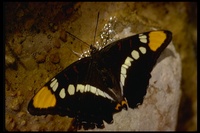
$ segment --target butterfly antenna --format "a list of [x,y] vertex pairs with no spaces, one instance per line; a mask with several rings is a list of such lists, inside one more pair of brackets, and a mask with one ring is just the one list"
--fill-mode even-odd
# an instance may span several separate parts
[[94,40],[93,45],[95,44],[96,33],[98,25],[99,15],[99,11],[97,17],[97,22],[95,30]]
[[71,32],[66,31],[67,33],[80,41],[84,43],[88,46],[90,47],[90,45],[77,37],[70,33]]
[[67,48],[79,58],[81,58],[81,54],[77,52],[76,52],[68,47]]

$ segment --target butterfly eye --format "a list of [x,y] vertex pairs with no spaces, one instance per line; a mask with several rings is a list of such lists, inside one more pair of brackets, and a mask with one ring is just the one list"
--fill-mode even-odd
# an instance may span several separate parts
[[92,45],[90,45],[90,50],[91,54],[93,54],[97,52],[98,51],[96,47]]

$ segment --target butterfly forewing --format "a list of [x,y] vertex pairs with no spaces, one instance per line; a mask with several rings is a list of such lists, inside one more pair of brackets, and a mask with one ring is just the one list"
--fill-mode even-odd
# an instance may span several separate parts
[[103,49],[97,54],[101,54],[101,62],[103,62],[107,68],[108,69],[114,74],[117,80],[121,85],[124,97],[127,99],[129,106],[130,107],[134,108],[138,104],[142,103],[144,95],[146,94],[146,90],[149,83],[149,80],[151,76],[150,73],[154,66],[158,57],[159,57],[161,53],[167,46],[170,43],[172,36],[171,32],[167,31],[150,31],[152,32],[148,32],[128,37],[112,43]]
[[[84,76],[81,77],[80,74],[86,75],[86,70],[82,71],[81,70],[83,67],[88,68],[90,59],[86,58],[82,61],[83,62],[78,61],[72,64],[57,75],[44,85],[36,94],[33,98],[29,104],[29,105],[28,109],[31,114],[40,115],[44,115],[47,111],[49,115],[50,114],[56,114],[65,115],[61,112],[67,113],[68,112],[64,110],[69,110],[70,107],[77,101],[74,94],[76,93],[76,87],[78,82],[83,80]],[[82,67],[80,67],[79,63]],[[82,82],[79,83],[82,84]],[[74,108],[76,107],[75,105]]]

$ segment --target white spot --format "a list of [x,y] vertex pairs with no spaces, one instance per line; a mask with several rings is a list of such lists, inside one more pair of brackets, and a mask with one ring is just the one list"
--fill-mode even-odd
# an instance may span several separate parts
[[142,39],[142,38],[145,39],[147,38],[147,36],[142,34],[139,34],[139,38]]
[[[59,95],[62,99],[65,98],[66,95],[65,90],[66,89],[62,88],[59,94]],[[68,89],[69,91],[69,86]]]
[[123,86],[124,86],[125,82],[125,78],[122,73],[121,75],[120,73],[120,80]]
[[126,75],[127,71],[127,69],[122,66],[121,69],[121,73]]
[[[58,86],[58,84],[57,79],[54,79],[53,82],[51,82],[50,86],[54,92],[55,92]],[[51,79],[51,81],[52,81],[52,80]]]
[[143,43],[147,43],[147,39],[145,38],[140,38],[140,41]]
[[114,99],[108,95],[108,94],[104,92],[104,95],[109,99],[114,101]]
[[128,56],[126,59],[124,64],[130,67],[131,66],[131,62],[134,60],[132,58]]
[[128,76],[126,74],[122,74],[124,77],[125,78]]
[[[81,84],[77,84],[77,88],[76,92],[81,91],[79,92],[83,93],[86,92],[90,92],[96,95],[97,96],[103,96],[101,97],[107,98],[114,101],[114,99],[108,95],[108,94],[97,88],[93,86],[86,84],[85,86]],[[69,94],[72,95],[75,93],[75,88],[73,87],[75,86],[70,84],[68,88],[68,90]],[[70,93],[69,91],[70,89],[71,90]],[[61,96],[61,91],[60,94]],[[73,92],[72,90],[73,90],[74,90]]]
[[52,89],[53,89],[54,93],[58,87],[58,82],[56,82]]
[[98,93],[98,89],[97,87],[95,94],[96,96],[100,95]]
[[124,64],[121,66],[124,67],[126,69],[128,69],[128,66]]
[[144,47],[139,47],[139,49],[143,55],[144,54],[146,53],[146,48]]
[[104,93],[102,93],[104,92],[99,89],[97,89],[99,95],[103,97],[105,97]]
[[94,95],[96,92],[96,88],[92,86],[91,85],[90,92],[92,92]]
[[85,92],[89,92],[91,87],[89,86],[91,85],[86,84],[84,91]]
[[74,85],[70,84],[68,87],[68,92],[70,95],[74,95],[75,91],[75,89]]
[[120,83],[121,93],[123,96],[123,86],[121,82]]
[[52,81],[52,82],[56,79],[54,78],[50,80]]
[[80,91],[82,94],[84,91],[85,86],[81,84],[77,84],[77,87],[76,92]]
[[139,53],[135,50],[134,49],[131,53],[132,57],[137,60],[139,57]]

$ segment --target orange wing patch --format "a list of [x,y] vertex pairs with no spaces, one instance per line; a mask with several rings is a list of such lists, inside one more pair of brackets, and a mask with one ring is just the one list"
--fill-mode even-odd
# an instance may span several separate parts
[[55,95],[51,93],[51,92],[48,88],[47,86],[44,86],[35,96],[33,99],[33,106],[36,108],[45,108],[54,107],[56,104],[56,99]]
[[118,103],[115,107],[115,110],[119,111],[120,110],[124,107],[127,107],[128,105],[127,101],[125,99],[120,102],[122,103]]
[[150,48],[152,51],[156,51],[164,42],[167,37],[165,33],[162,31],[153,31],[149,33],[149,44],[148,44]]

